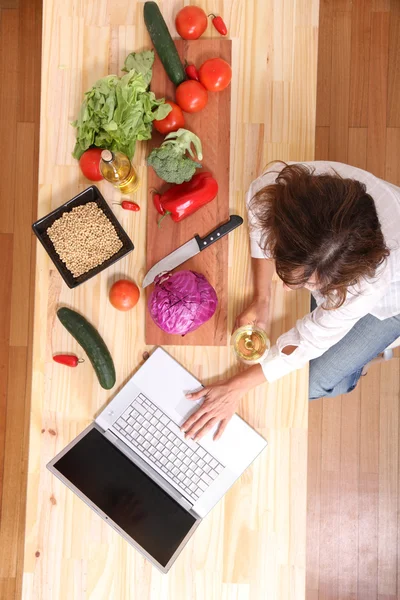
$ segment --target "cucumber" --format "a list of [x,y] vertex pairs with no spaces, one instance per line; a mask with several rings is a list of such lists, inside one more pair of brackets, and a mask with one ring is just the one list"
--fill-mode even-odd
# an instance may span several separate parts
[[62,307],[57,311],[57,315],[60,321],[63,325],[82,347],[86,353],[95,371],[101,386],[105,389],[110,389],[115,385],[116,379],[114,364],[108,349],[99,333],[82,315],[66,307]]
[[144,20],[151,39],[156,50],[167,74],[176,87],[186,79],[186,75],[178,53],[167,26],[158,6],[155,1],[147,1],[144,5]]

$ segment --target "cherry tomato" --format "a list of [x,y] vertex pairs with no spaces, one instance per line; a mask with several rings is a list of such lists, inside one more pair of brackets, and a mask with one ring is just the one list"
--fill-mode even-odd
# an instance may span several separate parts
[[178,34],[184,39],[189,40],[194,40],[199,38],[203,34],[207,27],[207,15],[200,7],[194,6],[186,6],[179,11],[176,17],[175,23]]
[[160,120],[154,120],[153,123],[154,128],[161,134],[165,134],[176,131],[180,128],[183,128],[185,123],[184,116],[180,107],[175,103],[171,101],[167,101],[166,104],[168,104],[173,108],[170,112],[164,119]]
[[113,307],[121,311],[127,311],[133,308],[137,303],[139,299],[140,293],[139,289],[136,284],[131,281],[124,279],[122,279],[115,282],[110,289],[109,298]]
[[224,60],[220,58],[216,58],[205,61],[199,70],[199,80],[208,91],[217,92],[221,91],[227,87],[230,84],[232,76],[232,71],[230,65]]
[[79,160],[79,164],[82,172],[84,176],[88,179],[92,181],[99,181],[103,179],[103,177],[100,171],[99,164],[100,163],[102,148],[90,148],[84,152]]
[[206,105],[208,101],[208,94],[206,89],[200,82],[193,80],[188,80],[180,84],[176,90],[176,100],[183,111],[190,113],[194,113],[203,109]]

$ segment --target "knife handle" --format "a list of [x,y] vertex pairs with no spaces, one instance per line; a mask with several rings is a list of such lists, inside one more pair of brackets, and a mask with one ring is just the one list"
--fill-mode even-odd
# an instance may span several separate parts
[[238,227],[243,223],[243,219],[238,215],[231,215],[229,221],[221,225],[214,230],[208,235],[203,238],[202,239],[199,235],[195,235],[195,238],[199,246],[200,251],[204,250],[212,244]]

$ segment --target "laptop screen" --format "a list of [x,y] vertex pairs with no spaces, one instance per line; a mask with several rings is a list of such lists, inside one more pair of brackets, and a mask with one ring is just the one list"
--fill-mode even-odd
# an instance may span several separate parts
[[182,541],[197,520],[187,512],[97,430],[93,428],[54,464],[54,468],[58,471],[99,508],[157,561],[165,567]]

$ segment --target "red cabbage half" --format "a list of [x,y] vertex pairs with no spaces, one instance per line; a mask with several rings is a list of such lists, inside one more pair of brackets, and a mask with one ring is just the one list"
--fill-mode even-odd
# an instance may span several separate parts
[[188,270],[161,274],[155,279],[155,286],[148,303],[150,313],[155,323],[164,331],[171,334],[184,335],[196,329],[211,318],[215,312],[218,300],[214,289],[202,274]]

